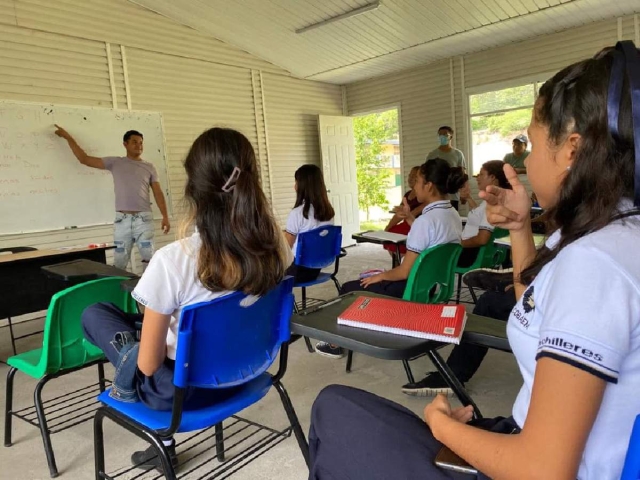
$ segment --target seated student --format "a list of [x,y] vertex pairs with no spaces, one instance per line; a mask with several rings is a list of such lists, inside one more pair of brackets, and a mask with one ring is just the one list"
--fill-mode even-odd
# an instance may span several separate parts
[[[427,203],[420,217],[414,221],[407,240],[407,252],[401,264],[393,269],[370,277],[345,283],[342,288],[342,294],[353,291],[364,290],[401,298],[404,292],[411,268],[421,252],[433,246],[448,243],[459,243],[462,229],[460,217],[449,201],[448,196],[451,192],[457,192],[468,179],[461,168],[451,168],[446,160],[432,159],[421,166],[415,188],[419,201]],[[342,348],[321,341],[316,347],[319,354],[334,358],[341,358],[344,353]]]
[[[310,433],[310,480],[413,478],[430,479],[546,479],[619,480],[632,427],[640,408],[640,256],[632,254],[640,243],[640,187],[634,180],[640,173],[640,159],[636,157],[640,136],[632,118],[640,90],[637,86],[640,57],[632,42],[621,42],[616,49],[607,48],[593,58],[565,68],[543,85],[534,106],[529,133],[533,147],[526,162],[529,180],[542,207],[550,210],[556,230],[536,253],[530,223],[530,200],[511,165],[504,168],[513,190],[491,186],[481,195],[486,201],[489,222],[510,230],[517,303],[508,321],[507,334],[524,380],[510,417],[471,422],[471,407],[452,408],[444,395],[439,395],[424,409],[424,420],[399,405],[363,391],[334,385],[321,392],[313,406]],[[478,475],[456,473],[434,466],[434,458],[443,444],[480,471]]]
[[[404,194],[402,204],[393,208],[394,214],[385,228],[385,231],[406,235],[409,233],[414,219],[420,216],[426,204],[418,201],[415,191],[415,186],[420,166],[414,166],[411,170],[408,177],[408,185],[410,189]],[[382,247],[392,255],[397,251],[395,245],[385,245]],[[401,256],[406,253],[406,247],[403,245],[399,246]],[[410,215],[406,214],[404,210],[408,208]]]
[[[459,191],[460,199],[465,201],[469,204],[470,210],[467,217],[467,221],[462,233],[462,242],[463,250],[458,262],[458,267],[469,267],[475,262],[479,249],[488,243],[494,228],[487,220],[486,211],[486,202],[482,201],[478,205],[473,198],[472,198],[468,184]],[[504,173],[504,162],[497,160],[484,163],[476,179],[480,193],[491,185],[498,186],[502,188],[511,188]]]
[[[407,253],[400,265],[388,271],[359,280],[351,281],[344,284],[342,289],[343,293],[365,289],[373,292],[401,298],[403,294],[409,274],[414,263],[422,251],[434,246],[447,243],[460,243],[462,229],[460,217],[447,198],[451,192],[457,192],[468,181],[468,176],[464,174],[462,168],[456,167],[452,168],[446,160],[438,159],[427,160],[420,168],[415,188],[418,200],[427,204],[419,218],[413,219],[412,226],[407,239]],[[413,216],[407,210],[406,214],[409,219]]]
[[[89,307],[83,312],[82,321],[85,337],[104,352],[108,360],[117,368],[111,393],[114,398],[129,402],[140,401],[154,410],[171,410],[174,395],[173,372],[175,361],[178,322],[183,308],[191,304],[208,301],[238,291],[260,296],[280,283],[291,260],[291,253],[284,240],[260,185],[259,172],[253,148],[245,135],[231,129],[213,128],[206,131],[195,140],[184,162],[187,178],[185,199],[189,207],[188,226],[197,227],[194,234],[166,246],[156,252],[133,293],[134,298],[145,307],[144,316],[125,313],[111,304],[101,303]],[[186,395],[187,409],[215,402],[220,392],[210,389],[191,388]],[[147,469],[162,468],[152,448],[132,454],[132,462]],[[135,339],[136,333],[135,322],[144,319],[139,344]],[[175,460],[175,442],[166,441],[173,460]]]
[[[317,165],[307,164],[298,168],[295,173],[295,180],[296,202],[288,217],[285,232],[285,237],[295,256],[297,244],[297,235],[314,229],[324,225],[333,225],[335,212],[328,198],[322,171]],[[320,273],[320,269],[314,269],[298,266],[292,264],[287,271],[287,275],[295,276],[295,282],[307,282],[315,280]]]

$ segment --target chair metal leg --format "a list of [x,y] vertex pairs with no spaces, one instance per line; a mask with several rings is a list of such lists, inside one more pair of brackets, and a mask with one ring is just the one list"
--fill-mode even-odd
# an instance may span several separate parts
[[315,349],[313,347],[309,338],[309,337],[304,336],[305,343],[310,354],[311,353],[315,353]]
[[482,418],[482,414],[463,386],[438,352],[434,349],[427,352],[431,360],[438,371],[441,374],[445,381],[451,388],[456,396],[462,404],[464,406],[471,405],[473,408],[475,418]]
[[104,368],[104,363],[100,363],[97,365],[98,369],[98,373],[99,389],[101,393],[105,391],[106,387],[105,383]]
[[[157,434],[138,424],[135,424],[111,411],[108,407],[102,407],[97,410],[94,418],[94,447],[96,454],[95,460],[96,472],[96,480],[103,480],[111,477],[105,477],[104,466],[104,452],[103,431],[102,427],[103,417],[108,418],[118,425],[144,440],[152,446],[156,454],[162,463],[162,467],[166,480],[177,480],[176,474],[167,448]],[[100,442],[99,444],[95,442],[97,438]]]
[[12,408],[13,386],[14,376],[18,369],[11,367],[7,375],[6,385],[5,404],[5,419],[4,442],[4,447],[10,447],[12,444]]
[[306,288],[304,287],[301,288],[302,302],[302,308],[303,310],[307,308],[307,303]]
[[52,446],[48,427],[42,402],[42,390],[44,386],[52,377],[44,376],[37,384],[34,393],[34,402],[46,456],[50,472],[50,476],[54,478],[58,476],[58,471]]
[[10,333],[10,338],[12,347],[13,355],[17,355],[17,352],[15,342],[15,338],[13,330],[12,321],[11,316],[6,317],[8,321],[8,325]]
[[279,381],[274,382],[274,386],[278,392],[282,403],[294,433],[300,449],[306,464],[309,468],[310,463],[309,454],[309,448],[307,440],[303,432],[293,405],[285,388]]
[[353,351],[351,350],[349,350],[347,354],[346,370],[347,374],[351,372],[353,356]]
[[415,379],[414,377],[408,360],[403,360],[402,363],[406,373],[409,383],[415,383]]
[[462,281],[462,275],[458,273],[457,293],[456,298],[456,304],[459,304],[460,302],[461,293]]
[[477,297],[473,288],[474,287],[468,286],[473,302],[475,305],[477,302]]
[[223,425],[221,421],[220,423],[216,424],[214,428],[215,432],[216,450],[216,456],[219,462],[225,462],[224,440]]
[[94,466],[95,480],[103,480],[103,473],[105,473],[104,444],[103,428],[104,412],[103,414],[104,407],[100,407],[96,412],[94,418]]
[[341,285],[337,278],[334,276],[331,277],[336,287],[339,296],[341,293]]

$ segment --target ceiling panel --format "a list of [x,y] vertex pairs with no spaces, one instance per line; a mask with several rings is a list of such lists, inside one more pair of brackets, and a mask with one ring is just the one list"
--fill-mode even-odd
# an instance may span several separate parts
[[369,4],[374,0],[236,0],[129,0],[135,3],[242,49],[287,70],[297,77],[336,83],[348,83],[416,66],[440,59],[474,52],[615,17],[640,12],[639,0],[382,0],[379,8],[299,34],[295,30],[338,16]]

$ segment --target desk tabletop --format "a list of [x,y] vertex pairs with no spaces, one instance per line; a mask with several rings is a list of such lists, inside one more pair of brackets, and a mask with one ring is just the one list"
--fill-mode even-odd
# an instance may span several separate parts
[[23,260],[64,255],[70,253],[88,251],[105,250],[114,249],[115,245],[108,244],[107,246],[101,247],[63,247],[56,249],[48,249],[36,250],[12,254],[4,254],[0,255],[0,264],[5,263],[9,263]]
[[78,259],[67,262],[58,263],[51,265],[41,267],[45,274],[52,278],[56,278],[65,281],[88,281],[93,279],[109,277],[129,277],[127,278],[138,277],[135,274],[109,265],[85,259]]
[[[346,349],[387,360],[402,360],[409,359],[433,349],[446,345],[438,342],[405,336],[351,327],[337,324],[337,318],[358,296],[381,297],[385,296],[366,292],[354,292],[343,296],[339,302],[333,303],[328,302],[326,307],[319,310],[314,307],[308,309],[309,314],[294,314],[291,320],[291,333],[306,336],[340,346]],[[506,351],[510,351],[506,337],[506,322],[474,315],[469,313],[465,330],[464,339],[472,343]]]
[[389,244],[404,244],[407,239],[407,235],[397,234],[392,232],[380,231],[375,231],[371,230],[358,233],[352,235],[352,239],[356,240],[359,243]]
[[[546,236],[541,234],[533,234],[534,243],[536,248],[540,248],[545,242]],[[496,245],[511,246],[511,240],[509,235],[504,237],[498,238],[493,241]]]

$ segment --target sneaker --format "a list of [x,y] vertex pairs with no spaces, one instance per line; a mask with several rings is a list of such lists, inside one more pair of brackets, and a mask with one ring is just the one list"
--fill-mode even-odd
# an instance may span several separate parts
[[421,380],[415,383],[408,383],[402,387],[402,392],[408,395],[424,397],[431,396],[435,396],[438,394],[444,394],[448,396],[453,396],[453,391],[446,383],[442,377],[438,372],[432,372],[427,374],[427,376]]
[[463,275],[463,282],[469,287],[487,290],[504,290],[504,285],[513,283],[513,268],[503,269],[492,269],[482,268],[480,269],[472,270]]
[[[134,452],[131,456],[131,461],[134,466],[141,469],[146,470],[157,469],[160,473],[164,473],[160,459],[152,445],[146,449],[147,450]],[[167,446],[168,451],[171,462],[174,468],[178,465],[177,455],[174,441],[170,446]]]
[[341,359],[344,355],[344,351],[342,347],[335,346],[330,344],[326,342],[318,342],[315,347],[316,352],[321,355],[331,358],[336,359]]

